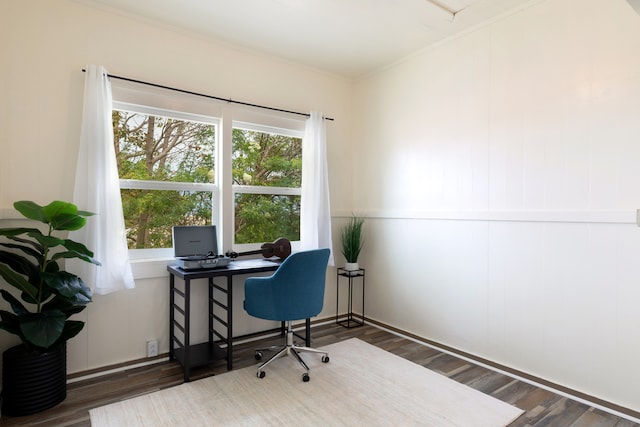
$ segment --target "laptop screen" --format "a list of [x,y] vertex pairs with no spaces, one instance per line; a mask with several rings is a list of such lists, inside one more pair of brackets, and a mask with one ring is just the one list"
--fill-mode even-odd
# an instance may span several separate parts
[[176,258],[185,257],[192,257],[212,255],[215,256],[218,254],[216,228],[213,224],[208,226],[173,226],[173,239],[174,255]]

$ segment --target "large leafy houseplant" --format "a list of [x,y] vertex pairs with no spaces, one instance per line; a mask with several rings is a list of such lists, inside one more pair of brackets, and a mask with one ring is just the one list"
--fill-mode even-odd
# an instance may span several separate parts
[[347,269],[357,269],[358,258],[364,244],[363,231],[363,226],[365,221],[364,217],[352,214],[348,222],[342,230],[341,235],[341,249],[347,263],[353,266],[347,266]]
[[79,333],[84,326],[84,322],[68,319],[73,315],[82,311],[91,300],[92,294],[88,286],[77,276],[61,269],[58,262],[65,259],[76,258],[93,264],[100,265],[93,257],[93,253],[84,245],[75,241],[55,236],[54,232],[78,230],[86,224],[86,218],[94,213],[80,211],[73,203],[54,201],[44,207],[30,201],[19,201],[13,205],[24,217],[46,224],[48,230],[45,234],[36,228],[0,228],[0,236],[5,236],[0,246],[7,249],[0,249],[0,276],[10,285],[19,290],[21,301],[5,289],[0,289],[3,299],[9,303],[13,312],[0,309],[0,328],[18,336],[27,352],[44,353],[62,344]]

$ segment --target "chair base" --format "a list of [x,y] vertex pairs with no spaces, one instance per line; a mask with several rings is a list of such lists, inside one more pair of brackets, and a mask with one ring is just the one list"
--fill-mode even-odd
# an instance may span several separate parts
[[282,357],[292,354],[306,371],[302,374],[302,379],[305,383],[310,380],[309,373],[310,369],[300,355],[301,352],[309,352],[323,355],[321,361],[328,364],[329,360],[328,352],[310,347],[296,345],[293,341],[293,333],[291,321],[286,321],[286,343],[284,347],[273,346],[268,348],[256,350],[256,359],[260,360],[262,357],[262,350],[279,350],[257,368],[257,378],[264,378],[266,374],[264,370],[270,363]]

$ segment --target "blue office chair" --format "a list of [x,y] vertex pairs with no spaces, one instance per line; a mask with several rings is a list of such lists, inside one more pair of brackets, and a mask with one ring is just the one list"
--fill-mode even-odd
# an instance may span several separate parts
[[[258,378],[264,378],[265,374],[264,368],[278,358],[292,354],[306,370],[302,377],[304,382],[309,381],[309,368],[299,354],[301,352],[312,352],[322,354],[322,362],[327,363],[329,359],[328,352],[296,345],[293,341],[292,321],[310,318],[319,314],[323,307],[326,272],[330,249],[317,249],[295,253],[286,258],[273,275],[266,277],[250,277],[245,280],[245,293],[244,308],[249,315],[263,319],[280,321],[286,323],[286,344],[279,351],[258,367],[257,374]],[[256,359],[260,360],[262,356],[261,351],[256,351]]]

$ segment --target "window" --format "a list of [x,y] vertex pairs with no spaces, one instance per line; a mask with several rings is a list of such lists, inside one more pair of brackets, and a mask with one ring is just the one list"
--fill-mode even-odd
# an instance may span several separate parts
[[302,133],[280,129],[271,129],[245,123],[234,123],[232,140],[234,212],[234,241],[236,245],[249,243],[273,241],[281,237],[297,242],[300,238],[300,207],[302,168]]
[[206,225],[212,223],[214,207],[217,202],[217,189],[215,177],[215,165],[217,120],[187,114],[182,118],[172,117],[169,112],[156,111],[128,106],[128,110],[114,108],[113,113],[114,142],[121,186],[121,191],[128,247],[134,249],[167,248],[172,246],[172,225]]
[[[173,225],[218,225],[219,250],[243,251],[256,249],[263,243],[282,237],[289,239],[295,248],[300,237],[300,211],[302,168],[302,139],[305,120],[266,115],[251,112],[216,109],[195,100],[175,99],[166,95],[151,94],[138,90],[125,92],[114,89],[113,122],[115,148],[118,166],[128,245],[132,259],[171,256],[172,239],[171,230]],[[231,132],[222,132],[223,123],[229,123]],[[225,119],[225,113],[236,120]]]

